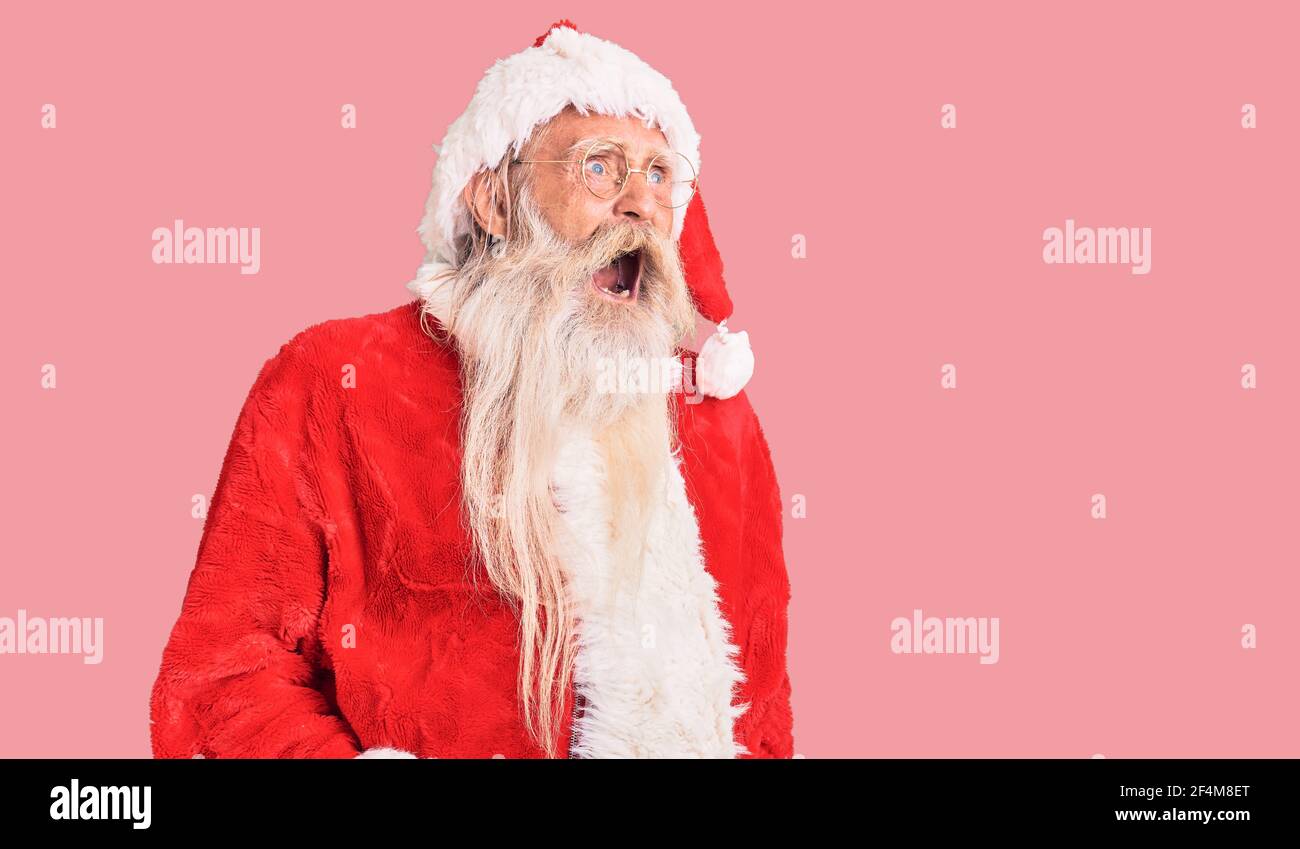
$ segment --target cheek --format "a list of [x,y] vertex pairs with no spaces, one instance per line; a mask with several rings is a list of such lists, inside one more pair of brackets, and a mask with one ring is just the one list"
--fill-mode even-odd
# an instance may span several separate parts
[[666,238],[670,237],[673,223],[674,213],[673,209],[662,209],[658,214],[655,224],[660,233]]
[[609,212],[607,204],[585,192],[575,192],[565,180],[549,179],[537,183],[533,190],[540,210],[552,228],[563,238],[570,241],[583,239],[591,235]]
[[658,209],[655,213],[650,222],[654,231],[664,239],[669,239],[671,235],[673,220],[672,209]]
[[570,202],[563,207],[562,212],[564,219],[564,232],[572,239],[587,239],[601,226],[608,221],[611,213],[611,203],[592,196],[588,192],[585,198],[581,194],[570,198]]

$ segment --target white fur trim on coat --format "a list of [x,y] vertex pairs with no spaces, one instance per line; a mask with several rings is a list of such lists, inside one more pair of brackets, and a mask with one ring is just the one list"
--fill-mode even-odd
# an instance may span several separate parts
[[354,759],[419,759],[416,755],[407,751],[389,747],[376,747],[367,749],[354,757]]
[[[507,153],[517,155],[537,125],[551,119],[571,103],[581,111],[620,117],[635,117],[662,130],[670,147],[685,156],[700,173],[699,136],[679,96],[668,79],[623,46],[565,27],[556,27],[539,47],[531,47],[493,63],[479,83],[466,111],[451,124],[440,147],[424,217],[418,231],[428,251],[426,258],[453,259],[456,237],[469,232],[470,214],[460,195],[472,175],[483,167],[495,167]],[[676,240],[681,234],[687,207],[675,208],[671,238]]]
[[563,506],[560,554],[579,619],[575,684],[586,705],[575,724],[574,758],[733,758],[749,752],[734,739],[734,721],[748,709],[749,703],[731,704],[744,678],[728,623],[720,611],[716,582],[704,565],[696,515],[687,498],[678,459],[664,450],[664,476],[657,508],[650,519],[648,544],[638,597],[627,587],[609,604],[612,567],[609,549],[610,516],[603,454],[589,435],[579,433],[562,447],[553,478],[556,499]]

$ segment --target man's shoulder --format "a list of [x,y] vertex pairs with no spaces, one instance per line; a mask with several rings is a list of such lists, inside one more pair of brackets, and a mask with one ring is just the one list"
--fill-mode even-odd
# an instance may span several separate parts
[[318,383],[323,377],[333,384],[352,373],[387,374],[414,365],[408,372],[434,379],[453,376],[456,370],[456,355],[451,346],[434,338],[425,329],[425,323],[437,320],[423,316],[420,301],[411,301],[386,310],[360,315],[333,318],[310,324],[292,335],[264,364],[258,381],[262,383]]
[[309,325],[293,335],[283,347],[292,350],[295,354],[311,358],[313,354],[332,354],[337,352],[370,348],[403,350],[424,340],[432,344],[425,349],[437,347],[422,328],[420,302],[410,301],[383,311],[360,315],[332,318]]

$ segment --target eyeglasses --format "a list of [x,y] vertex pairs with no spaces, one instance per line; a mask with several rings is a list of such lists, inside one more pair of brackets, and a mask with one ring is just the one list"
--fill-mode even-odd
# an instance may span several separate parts
[[696,189],[698,180],[694,167],[686,157],[675,151],[661,153],[652,158],[644,170],[630,167],[625,148],[613,139],[604,138],[596,140],[588,147],[581,160],[513,160],[520,164],[543,163],[569,164],[580,161],[583,181],[588,190],[601,199],[612,199],[622,192],[632,173],[644,174],[654,200],[661,207],[676,208],[689,203]]

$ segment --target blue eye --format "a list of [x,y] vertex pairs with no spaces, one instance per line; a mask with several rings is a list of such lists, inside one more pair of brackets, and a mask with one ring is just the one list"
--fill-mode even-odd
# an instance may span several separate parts
[[656,184],[664,182],[666,178],[664,174],[660,171],[656,169],[650,176],[651,181]]
[[605,173],[605,169],[603,164],[598,162],[593,162],[590,166],[592,170],[596,175],[603,176]]

